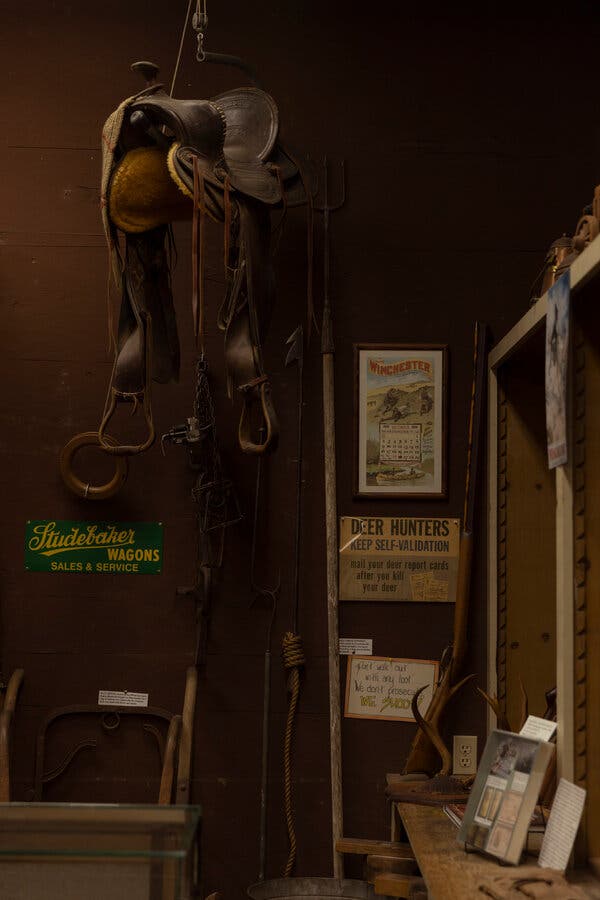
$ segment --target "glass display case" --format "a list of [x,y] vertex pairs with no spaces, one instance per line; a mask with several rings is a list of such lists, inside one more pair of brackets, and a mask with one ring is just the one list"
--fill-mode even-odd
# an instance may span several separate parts
[[11,900],[127,900],[188,900],[197,896],[199,843],[201,816],[200,807],[196,806],[26,803],[0,803],[0,894]]

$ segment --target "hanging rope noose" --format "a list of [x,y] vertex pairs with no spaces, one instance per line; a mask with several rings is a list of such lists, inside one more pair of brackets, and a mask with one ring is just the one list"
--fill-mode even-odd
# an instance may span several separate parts
[[293,735],[294,721],[300,690],[300,670],[305,664],[305,660],[301,636],[288,631],[284,636],[282,645],[284,668],[289,671],[287,686],[289,697],[289,701],[284,742],[284,807],[290,848],[287,862],[283,873],[283,877],[290,877],[295,864],[297,843],[295,833],[292,788],[291,754]]

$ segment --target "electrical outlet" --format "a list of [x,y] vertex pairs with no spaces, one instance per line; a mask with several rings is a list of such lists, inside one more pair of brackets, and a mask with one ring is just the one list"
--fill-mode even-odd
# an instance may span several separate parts
[[477,736],[455,735],[453,739],[453,775],[472,775],[476,773],[477,769]]

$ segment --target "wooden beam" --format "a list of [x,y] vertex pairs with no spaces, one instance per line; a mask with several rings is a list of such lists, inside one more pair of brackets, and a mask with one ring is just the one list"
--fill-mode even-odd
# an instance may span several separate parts
[[421,888],[425,885],[421,877],[393,874],[380,874],[375,880],[374,888],[375,894],[384,895],[401,898],[404,900],[409,900],[416,887]]
[[407,858],[399,857],[387,854],[371,854],[366,857],[365,873],[364,877],[367,882],[374,884],[377,876],[382,874],[417,875],[421,874],[417,863],[414,858]]
[[414,859],[414,854],[409,843],[391,842],[357,838],[342,838],[336,841],[335,846],[336,852],[340,854],[357,855],[385,855],[399,859]]

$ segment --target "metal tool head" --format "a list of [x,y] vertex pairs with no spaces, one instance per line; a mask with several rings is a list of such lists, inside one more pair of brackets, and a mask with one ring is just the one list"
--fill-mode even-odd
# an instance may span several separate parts
[[285,343],[290,346],[286,357],[285,364],[286,367],[296,361],[300,363],[302,362],[304,353],[304,337],[302,324],[300,324],[290,336]]
[[319,189],[318,194],[313,203],[313,208],[319,212],[330,213],[338,210],[345,204],[346,198],[346,181],[345,160],[342,159],[339,164],[339,174],[336,178],[336,192],[335,203],[332,199],[332,194],[330,186],[330,171],[334,169],[335,164],[324,157],[322,164],[322,176],[319,180]]

